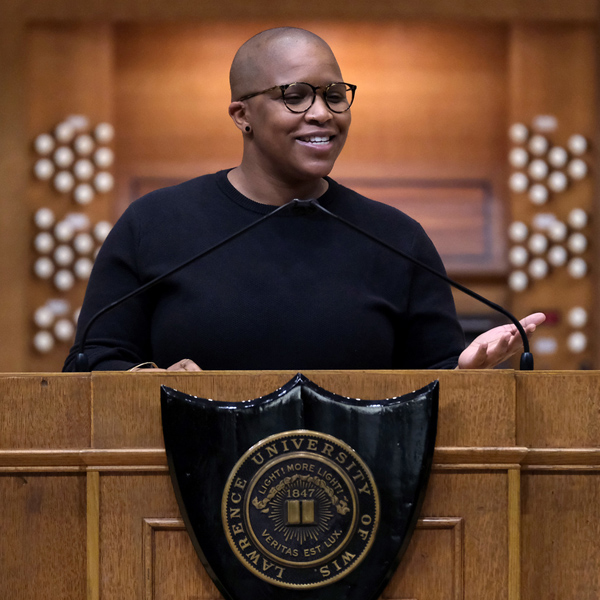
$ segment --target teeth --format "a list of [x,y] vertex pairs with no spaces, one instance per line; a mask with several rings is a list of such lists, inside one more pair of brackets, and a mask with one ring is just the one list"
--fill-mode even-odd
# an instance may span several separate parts
[[301,138],[302,141],[313,143],[325,143],[329,142],[330,138],[329,137],[311,136],[312,137]]

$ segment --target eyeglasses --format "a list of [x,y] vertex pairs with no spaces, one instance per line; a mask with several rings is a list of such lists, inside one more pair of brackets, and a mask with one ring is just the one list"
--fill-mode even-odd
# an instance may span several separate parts
[[240,98],[239,101],[243,101],[262,94],[278,89],[281,91],[282,99],[287,109],[294,113],[303,113],[309,110],[314,103],[316,96],[317,90],[323,89],[323,99],[328,108],[333,112],[338,113],[342,113],[348,110],[352,104],[355,96],[356,85],[340,82],[333,82],[323,88],[323,86],[314,86],[305,82],[296,82],[288,84],[273,86],[264,90],[246,95]]

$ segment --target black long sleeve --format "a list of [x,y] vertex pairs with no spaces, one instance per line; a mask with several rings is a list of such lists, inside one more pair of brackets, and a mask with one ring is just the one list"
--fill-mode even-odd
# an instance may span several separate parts
[[[122,370],[148,360],[164,368],[183,358],[191,358],[203,369],[335,369],[454,368],[465,343],[457,320],[450,290],[445,283],[322,213],[295,214],[290,211],[275,215],[246,234],[101,317],[91,328],[85,345],[92,369]],[[79,321],[76,343],[66,360],[64,370],[73,370],[81,328],[102,307],[272,211],[273,207],[251,201],[232,187],[224,171],[149,194],[131,204],[104,243],[92,272]],[[318,200],[322,205],[435,268],[444,270],[435,248],[418,223],[394,208],[369,200],[329,179],[329,190]]]

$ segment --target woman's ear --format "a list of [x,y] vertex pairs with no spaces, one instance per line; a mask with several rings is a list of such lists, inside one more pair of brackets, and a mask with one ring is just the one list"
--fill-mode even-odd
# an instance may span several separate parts
[[250,131],[246,113],[246,104],[241,101],[233,101],[229,106],[228,112],[235,124],[241,131],[246,133]]

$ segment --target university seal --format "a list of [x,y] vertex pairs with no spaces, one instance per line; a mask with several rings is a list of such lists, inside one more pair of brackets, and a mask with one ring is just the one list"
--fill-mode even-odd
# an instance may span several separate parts
[[222,520],[229,544],[239,560],[255,575],[277,586],[302,589],[327,585],[343,577],[360,564],[372,545],[379,521],[379,500],[377,488],[370,470],[354,450],[344,442],[329,435],[307,430],[295,430],[271,436],[252,447],[240,458],[229,476],[222,501]]

